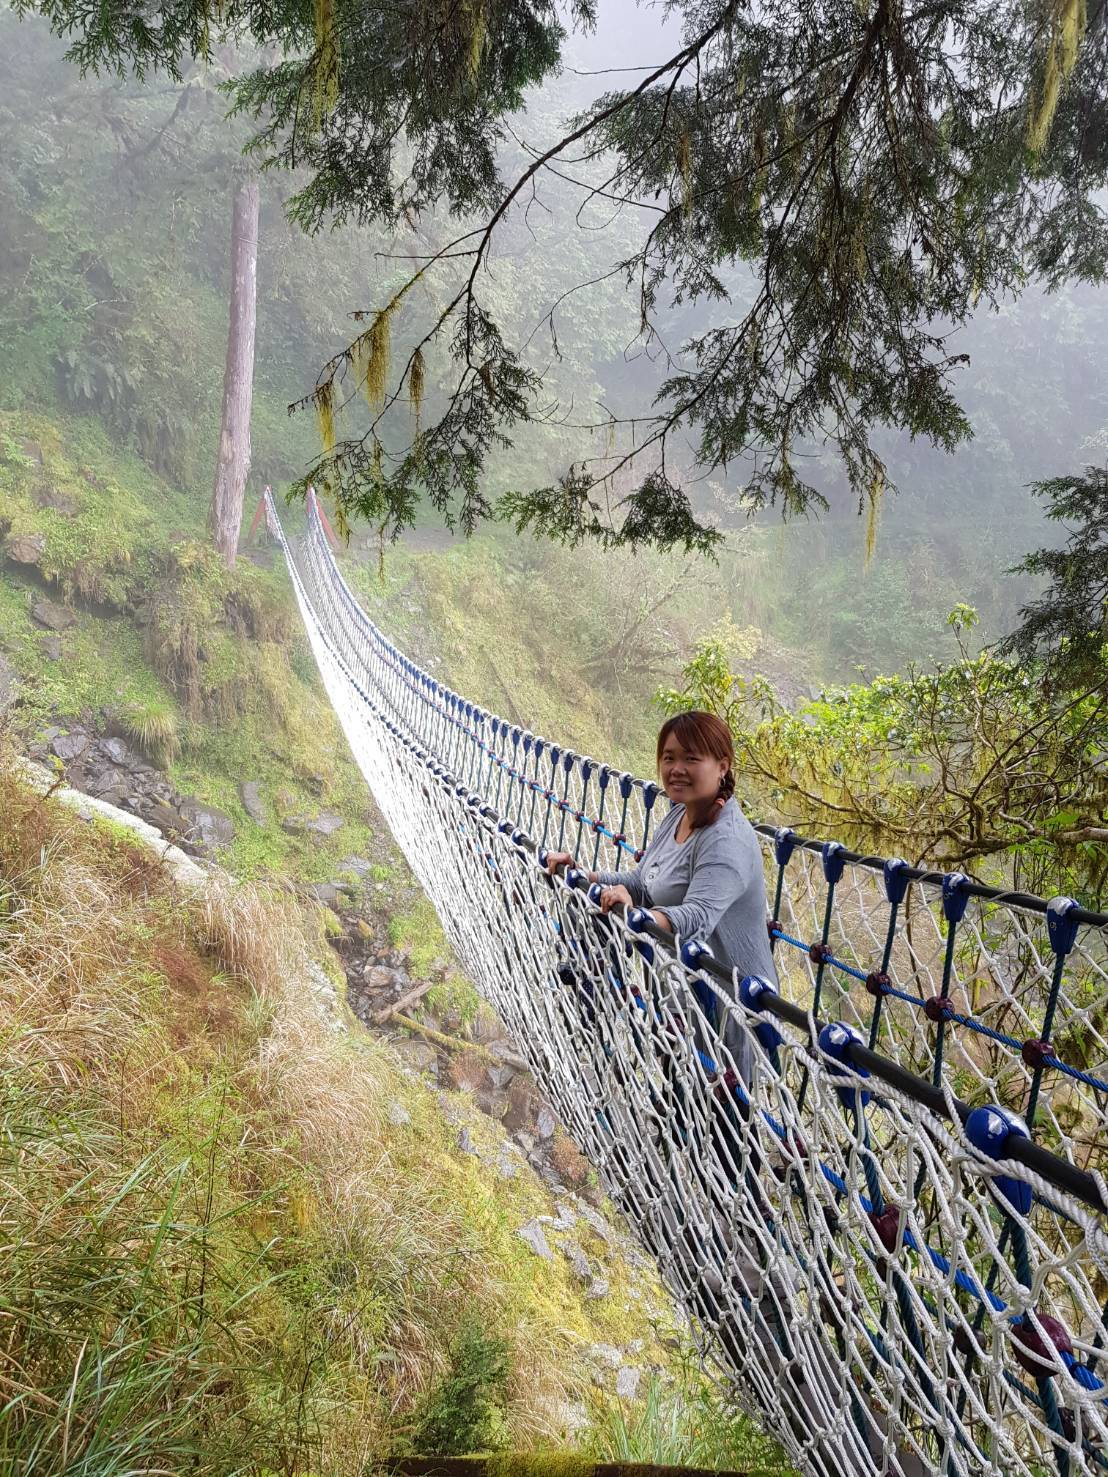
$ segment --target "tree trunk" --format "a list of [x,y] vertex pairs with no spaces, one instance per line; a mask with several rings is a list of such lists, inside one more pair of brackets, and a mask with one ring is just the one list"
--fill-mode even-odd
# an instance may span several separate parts
[[259,184],[252,178],[235,184],[232,216],[230,318],[223,395],[221,427],[209,524],[215,543],[229,570],[234,568],[243,511],[244,492],[251,459],[250,431],[256,312],[257,244],[259,212]]

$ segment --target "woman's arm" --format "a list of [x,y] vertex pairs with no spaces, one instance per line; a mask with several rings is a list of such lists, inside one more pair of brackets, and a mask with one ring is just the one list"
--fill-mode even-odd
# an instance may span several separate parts
[[648,895],[642,876],[641,867],[637,867],[624,871],[601,871],[590,873],[590,880],[598,882],[603,888],[621,886],[626,889],[634,906],[642,906],[648,902]]

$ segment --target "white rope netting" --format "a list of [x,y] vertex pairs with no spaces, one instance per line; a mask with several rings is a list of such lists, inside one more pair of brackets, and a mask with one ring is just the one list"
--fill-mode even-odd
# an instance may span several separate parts
[[[1108,983],[1103,928],[1084,926],[1068,950],[1053,950],[1045,913],[968,895],[962,915],[933,882],[910,878],[893,910],[881,870],[847,864],[832,887],[836,856],[788,843],[776,930],[781,997],[800,1010],[757,1013],[740,1003],[740,982],[689,969],[670,949],[597,910],[584,891],[545,878],[535,845],[572,849],[584,865],[626,863],[664,803],[654,787],[557,748],[459,699],[393,649],[352,600],[309,500],[309,534],[293,555],[269,502],[269,526],[284,548],[313,653],[350,746],[384,816],[440,916],[462,965],[523,1050],[543,1092],[649,1250],[686,1311],[712,1365],[803,1470],[826,1477],[848,1474],[1077,1474],[1108,1468],[1108,1390],[1103,1386],[1108,1257],[1101,1172],[1108,1044]],[[931,1098],[836,1061],[842,1039],[817,1030],[815,1015],[853,1027],[874,1049],[936,1088]],[[1011,1159],[1013,1125],[990,1107],[1028,1109],[1034,1138],[1053,1152],[1031,1166]],[[754,1063],[745,1081],[721,1041],[725,1027]],[[767,877],[774,896],[778,847],[767,837]],[[1021,1045],[1049,1036],[1050,1048],[1025,1056]]]

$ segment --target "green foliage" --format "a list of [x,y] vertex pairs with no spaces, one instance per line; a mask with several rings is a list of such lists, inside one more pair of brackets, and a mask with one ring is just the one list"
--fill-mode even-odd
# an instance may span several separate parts
[[407,1444],[414,1454],[448,1456],[495,1449],[505,1442],[504,1408],[509,1364],[507,1347],[503,1340],[486,1332],[474,1318],[465,1320],[449,1349],[449,1366],[416,1410]]
[[[685,686],[658,694],[665,711],[705,706],[727,720],[736,738],[736,773],[756,812],[876,854],[896,854],[945,868],[983,869],[998,881],[1010,876],[1027,891],[1067,890],[1098,907],[1107,882],[1105,842],[1108,838],[1108,779],[1100,758],[1108,745],[1108,683],[1064,693],[1051,686],[1048,673],[987,652],[972,656],[963,644],[958,659],[932,669],[829,689],[792,712],[779,706],[764,683],[734,678],[719,640],[707,638],[685,670]],[[962,604],[948,620],[959,641],[976,619],[971,608]]]
[[1003,645],[1026,659],[1045,658],[1051,682],[1061,685],[1089,684],[1108,679],[1108,468],[1088,466],[1083,475],[1062,476],[1035,484],[1034,490],[1047,503],[1047,518],[1068,528],[1064,547],[1041,549],[1027,556],[1013,571],[1046,578],[1049,582],[1046,592],[1020,610],[1020,624]]
[[616,1405],[597,1412],[591,1434],[590,1451],[597,1461],[728,1470],[774,1477],[790,1477],[791,1471],[776,1444],[764,1437],[728,1396],[709,1383],[701,1370],[691,1364],[679,1370],[676,1384],[651,1376],[641,1402],[634,1406]]

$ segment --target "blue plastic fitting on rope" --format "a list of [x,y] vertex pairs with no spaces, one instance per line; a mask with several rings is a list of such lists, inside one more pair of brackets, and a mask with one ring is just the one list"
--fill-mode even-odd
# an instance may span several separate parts
[[961,921],[965,913],[970,896],[963,890],[969,879],[962,872],[955,872],[944,875],[942,885],[942,904],[944,914],[948,921],[955,924]]
[[841,842],[829,841],[822,846],[822,864],[825,877],[828,883],[837,883],[842,877],[845,865],[845,848]]
[[533,735],[529,732],[525,732],[522,740],[522,744],[525,754],[529,754],[533,743]]
[[494,739],[498,736],[502,725],[500,719],[493,717],[491,724],[492,735]]
[[[768,995],[776,995],[776,991],[769,981],[757,976],[747,976],[739,984],[739,999],[743,1006],[756,1014],[764,1010],[763,998]],[[754,1033],[763,1049],[768,1053],[773,1053],[784,1041],[783,1035],[771,1021],[762,1021],[754,1026]]]
[[543,751],[546,745],[546,741],[541,738],[535,737],[534,744],[536,762],[540,759]]
[[467,719],[472,719],[473,713],[473,704],[467,700],[464,707],[464,714]]
[[550,760],[552,768],[552,773],[556,768],[561,752],[560,746],[553,744],[550,747]]
[[779,827],[774,834],[774,851],[776,861],[779,867],[784,867],[790,859],[796,843],[796,833],[789,827]]
[[630,932],[639,933],[644,931],[646,927],[654,922],[652,915],[646,908],[634,907],[626,914],[626,922]]
[[884,890],[889,903],[898,905],[904,900],[910,880],[907,874],[909,865],[904,859],[898,857],[885,860],[883,867]]
[[622,773],[619,778],[619,788],[622,799],[628,799],[631,794],[633,786],[633,776],[629,773]]
[[497,829],[498,833],[505,835],[509,835],[513,829],[513,822],[509,819],[504,819],[499,822]]
[[481,806],[479,813],[482,818],[486,819],[490,819],[495,816],[495,812],[492,806],[488,804],[485,804]]
[[606,790],[611,777],[611,768],[606,764],[601,764],[598,771],[598,783],[601,790]]
[[511,732],[511,737],[514,748],[519,746],[522,736],[522,731],[520,727],[514,727]]
[[511,840],[512,844],[521,848],[528,839],[527,834],[521,829],[514,829],[511,834]]
[[463,797],[466,793],[466,785],[459,783],[454,786],[456,796]]
[[[1029,1134],[1023,1118],[1012,1110],[996,1106],[984,1106],[972,1109],[964,1124],[965,1134],[970,1143],[982,1153],[995,1161],[1004,1158],[1009,1137],[1028,1138]],[[1028,1215],[1032,1201],[1032,1187],[1027,1183],[1003,1175],[995,1180],[996,1191],[1021,1215]]]
[[604,888],[599,882],[590,884],[587,893],[588,900],[595,906],[600,907],[601,898]]
[[1072,897],[1058,896],[1051,899],[1047,906],[1047,920],[1049,940],[1052,951],[1057,955],[1066,955],[1074,948],[1076,941],[1078,922],[1072,915],[1080,906]]
[[680,957],[683,963],[690,969],[696,970],[704,959],[713,960],[714,956],[708,945],[698,940],[692,939],[681,943],[680,950]]
[[[853,1044],[865,1046],[865,1042],[860,1032],[845,1023],[833,1022],[824,1026],[819,1033],[818,1042],[821,1051],[833,1060],[847,1067],[859,1077],[868,1078],[870,1074],[867,1069],[856,1067],[850,1062],[849,1051]],[[844,1101],[848,1101],[853,1095],[855,1088],[842,1087],[837,1090]],[[869,1091],[862,1091],[861,1098],[863,1106],[870,1101]]]
[[652,809],[658,797],[661,792],[658,784],[652,781],[647,781],[643,787],[644,803],[645,807],[648,812]]
[[572,750],[566,750],[562,756],[562,764],[563,768],[567,774],[571,771],[575,760],[577,756]]
[[587,872],[575,867],[569,867],[564,874],[564,879],[567,886],[571,889],[577,890],[587,885]]
[[581,762],[582,776],[584,781],[587,783],[591,775],[593,770],[596,766],[596,762],[590,757],[586,757]]
[[543,848],[539,848],[536,853],[536,859],[539,867],[545,870],[548,862],[549,852]]
[[756,1013],[764,1009],[763,996],[777,994],[775,987],[767,980],[758,976],[747,976],[742,979],[739,985],[739,999],[744,1007]]
[[466,802],[468,808],[475,810],[477,809],[480,803],[480,797],[475,794],[470,794]]

